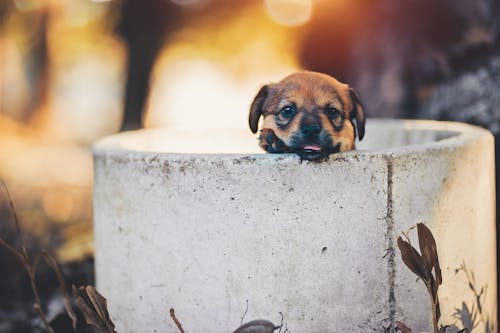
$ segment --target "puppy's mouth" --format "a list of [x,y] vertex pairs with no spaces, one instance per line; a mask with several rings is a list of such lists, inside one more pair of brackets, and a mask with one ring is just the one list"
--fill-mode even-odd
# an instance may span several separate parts
[[303,150],[306,152],[310,153],[314,152],[318,152],[322,151],[322,147],[320,145],[312,144],[311,145],[307,145],[303,147]]
[[303,159],[310,160],[314,160],[323,158],[327,156],[328,155],[325,150],[324,148],[317,144],[309,144],[304,146],[296,152]]
[[329,155],[340,151],[340,144],[333,147],[323,147],[318,144],[307,144],[295,152],[303,159],[308,160],[316,160],[325,158]]

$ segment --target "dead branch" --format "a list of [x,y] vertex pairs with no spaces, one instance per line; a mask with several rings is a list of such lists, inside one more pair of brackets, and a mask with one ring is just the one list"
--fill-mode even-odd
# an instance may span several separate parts
[[244,312],[242,316],[240,321],[240,325],[243,325],[243,321],[246,316],[248,312],[249,303],[247,298],[246,303],[246,307]]
[[170,311],[170,315],[172,319],[178,328],[181,333],[185,333],[185,331],[183,329],[181,324],[177,318],[175,314],[175,312],[173,308],[171,308]]
[[4,181],[0,180],[5,190],[14,220],[14,225],[15,223],[17,237],[19,238],[21,245],[21,250],[18,250],[9,244],[4,240],[0,238],[0,244],[15,256],[22,265],[28,274],[32,291],[35,299],[33,307],[38,316],[39,316],[46,331],[50,333],[54,333],[54,331],[50,325],[42,308],[41,301],[36,284],[36,269],[39,262],[40,256],[36,256],[34,260],[32,261],[29,255],[24,241],[22,228],[10,193]]
[[71,298],[70,296],[61,270],[55,259],[46,251],[42,251],[42,255],[46,262],[52,269],[56,274],[61,291],[63,295],[65,309],[68,315],[71,320],[73,329],[76,331],[77,327],[77,316],[73,309],[71,302]]

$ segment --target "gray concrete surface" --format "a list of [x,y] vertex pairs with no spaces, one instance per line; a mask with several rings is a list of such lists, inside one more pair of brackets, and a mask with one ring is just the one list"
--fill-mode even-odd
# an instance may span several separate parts
[[455,271],[463,262],[474,275],[478,288],[487,285],[482,304],[483,314],[496,321],[496,273],[493,136],[485,130],[460,123],[375,120],[369,119],[365,138],[356,151],[334,155],[326,163],[302,162],[297,156],[261,154],[254,138],[244,130],[222,131],[198,134],[157,130],[146,130],[121,134],[101,140],[94,147],[95,179],[94,188],[95,250],[97,287],[108,299],[110,312],[119,332],[177,332],[168,312],[173,307],[186,332],[233,332],[242,320],[267,319],[279,324],[281,316],[291,332],[380,332],[392,322],[402,320],[416,332],[432,330],[430,304],[424,285],[403,265],[395,239],[418,222],[425,222],[435,235],[444,278],[440,294],[444,323],[460,323],[452,314],[464,303],[470,307],[475,300],[464,273]]

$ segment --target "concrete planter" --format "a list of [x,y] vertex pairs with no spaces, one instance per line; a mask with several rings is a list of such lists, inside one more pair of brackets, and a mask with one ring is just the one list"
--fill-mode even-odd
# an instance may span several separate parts
[[496,272],[493,138],[486,130],[458,123],[415,121],[381,121],[369,120],[366,137],[357,151],[335,155],[323,163],[301,162],[297,156],[261,154],[254,137],[242,130],[192,134],[161,130],[147,130],[116,135],[102,140],[94,146],[95,170],[94,201],[97,288],[109,299],[110,312],[119,332],[177,332],[167,310],[174,308],[186,331],[210,333],[230,332],[239,326],[243,314],[246,320],[265,318],[279,324],[281,311],[290,332],[380,332],[395,320],[402,320],[416,331],[432,331],[430,305],[424,285],[403,265],[396,243],[396,237],[418,222],[424,221],[436,237],[444,279],[440,292],[443,323],[457,323],[452,314],[465,303],[470,309],[476,298],[469,288],[466,274],[454,272],[464,262],[469,272],[473,272],[478,290],[487,284],[481,303],[484,314],[496,323]]

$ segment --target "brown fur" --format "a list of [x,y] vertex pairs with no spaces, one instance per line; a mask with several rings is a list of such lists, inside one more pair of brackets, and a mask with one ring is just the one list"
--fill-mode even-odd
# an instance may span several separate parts
[[[305,159],[316,159],[325,157],[334,152],[351,150],[355,148],[356,127],[353,121],[356,120],[358,138],[362,140],[364,133],[365,119],[363,109],[359,100],[351,88],[328,75],[314,72],[298,72],[287,77],[280,82],[263,86],[253,101],[250,111],[249,124],[252,132],[257,133],[259,118],[263,116],[262,131],[259,141],[260,146],[267,151],[275,153],[295,152]],[[309,137],[305,138],[303,134],[303,127],[309,125],[321,128],[318,136],[324,139],[310,139],[323,147],[321,154],[308,154],[301,149],[308,143]],[[287,118],[283,116],[282,109],[287,106],[292,106],[296,112],[293,117]],[[328,108],[335,108],[340,114],[335,117],[328,116]],[[271,138],[274,133],[275,138]]]

